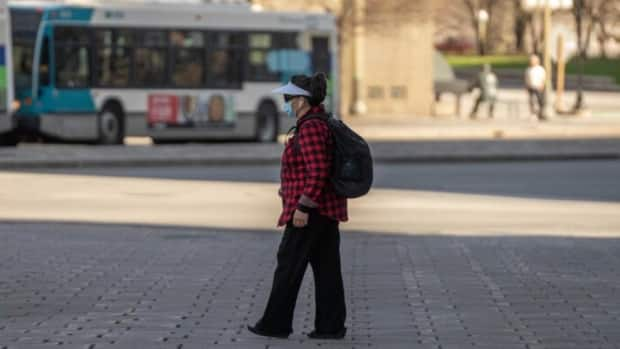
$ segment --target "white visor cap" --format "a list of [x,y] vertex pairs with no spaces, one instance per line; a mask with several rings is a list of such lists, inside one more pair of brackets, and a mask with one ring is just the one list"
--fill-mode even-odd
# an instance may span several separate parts
[[279,94],[295,96],[304,96],[311,97],[311,93],[297,86],[290,82],[288,82],[288,84],[273,90],[272,93]]

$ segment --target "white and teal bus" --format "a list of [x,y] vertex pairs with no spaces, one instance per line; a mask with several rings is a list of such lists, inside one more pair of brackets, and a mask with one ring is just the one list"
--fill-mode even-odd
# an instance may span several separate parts
[[337,104],[337,38],[334,18],[327,14],[290,13],[258,11],[247,4],[168,4],[156,3],[126,4],[94,3],[87,6],[16,1],[9,2],[10,16],[15,95],[13,119],[14,130],[21,134],[34,134],[55,140],[120,144],[126,136],[149,136],[157,143],[188,140],[215,140],[252,139],[262,142],[272,142],[294,122],[282,112],[283,102],[269,92],[295,74],[322,71],[327,73],[330,80],[328,107],[335,111]]
[[12,74],[12,69],[11,58],[12,60],[11,47],[10,22],[8,6],[6,0],[0,0],[0,145],[8,145],[15,144],[16,140],[15,135],[13,132],[14,126],[12,116],[13,88],[13,82],[11,78]]

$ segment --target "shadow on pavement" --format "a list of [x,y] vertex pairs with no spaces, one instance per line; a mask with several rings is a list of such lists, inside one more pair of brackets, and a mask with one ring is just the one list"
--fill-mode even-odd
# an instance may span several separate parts
[[[419,164],[377,164],[375,168],[375,176],[374,189],[402,189],[529,198],[614,202],[620,201],[620,186],[617,181],[620,176],[620,160],[577,160],[573,161],[479,162]],[[81,175],[188,180],[207,180],[278,183],[279,179],[279,167],[272,165],[259,166],[224,166],[154,167],[104,168],[30,170],[29,172]]]
[[395,235],[343,232],[341,247],[348,312],[348,336],[341,342],[310,341],[303,336],[313,328],[314,313],[312,273],[308,272],[300,293],[294,321],[295,334],[288,340],[269,340],[251,335],[243,328],[261,315],[270,286],[280,234],[269,231],[245,231],[184,227],[16,221],[0,223],[0,344],[7,348],[25,348],[56,344],[57,348],[199,348],[212,347],[235,348],[440,348],[611,347],[620,340],[617,326],[620,316],[620,305],[617,301],[620,266],[620,239],[600,239],[555,237]]

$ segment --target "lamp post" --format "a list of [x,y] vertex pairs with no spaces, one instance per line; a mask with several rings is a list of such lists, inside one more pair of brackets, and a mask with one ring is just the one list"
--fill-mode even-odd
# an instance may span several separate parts
[[551,28],[551,13],[550,0],[545,0],[544,5],[544,66],[546,74],[545,91],[545,104],[543,113],[546,119],[552,117],[554,113],[551,100],[552,92],[552,75],[551,54],[550,56],[551,48],[550,36]]
[[480,54],[485,55],[486,53],[487,30],[487,26],[489,19],[489,13],[484,9],[478,10],[477,16],[478,28],[479,48]]
[[553,107],[554,103],[551,102],[552,86],[551,45],[551,32],[552,20],[551,15],[553,10],[562,10],[571,9],[573,5],[573,0],[522,0],[521,5],[527,11],[542,11],[544,23],[543,27],[544,29],[544,66],[546,74],[545,93],[545,108],[543,113],[545,117],[550,117],[554,115]]
[[365,66],[365,60],[364,62],[365,52],[364,38],[365,34],[365,17],[366,7],[365,0],[353,0],[354,32],[354,39],[353,43],[354,49],[353,53],[354,57],[353,71],[354,77],[353,85],[354,84],[353,93],[354,91],[352,111],[354,115],[364,115],[367,111],[367,107],[364,100],[365,84],[364,74]]
[[576,19],[577,34],[578,60],[578,72],[577,95],[576,101],[572,111],[576,112],[580,111],[583,107],[583,80],[584,70],[585,52],[587,49],[587,47],[583,47],[584,43],[582,39],[583,25],[584,4],[585,0],[575,0],[576,2],[574,12]]

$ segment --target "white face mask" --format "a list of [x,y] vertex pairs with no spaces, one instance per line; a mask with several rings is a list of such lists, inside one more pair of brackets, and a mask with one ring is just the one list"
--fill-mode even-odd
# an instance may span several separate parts
[[292,105],[292,101],[287,101],[284,106],[284,110],[290,118],[291,117],[296,117],[295,111],[293,109]]
[[284,110],[288,115],[288,116],[293,117],[293,118],[297,116],[297,110],[295,107],[294,103],[297,99],[298,98],[294,98],[285,103]]

